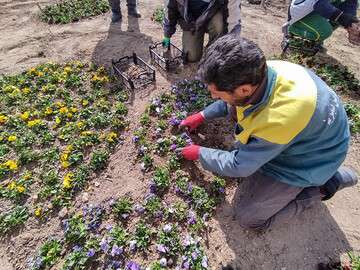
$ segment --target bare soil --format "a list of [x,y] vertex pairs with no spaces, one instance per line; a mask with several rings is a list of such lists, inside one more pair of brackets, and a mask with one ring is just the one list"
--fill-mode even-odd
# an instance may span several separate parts
[[[318,263],[323,262],[338,261],[348,251],[353,250],[360,253],[360,185],[339,192],[333,199],[310,210],[287,224],[275,224],[268,232],[260,234],[242,229],[233,217],[232,201],[237,190],[234,182],[226,193],[226,201],[219,206],[211,223],[211,230],[207,236],[211,269],[218,269],[220,265],[231,263],[239,269],[261,269],[302,270],[315,269]],[[63,62],[72,59],[91,61],[109,66],[112,59],[117,59],[134,51],[145,60],[149,60],[149,45],[162,39],[161,25],[151,21],[152,11],[163,3],[159,0],[146,0],[140,2],[141,19],[127,18],[125,15],[122,23],[110,24],[110,13],[91,19],[65,25],[48,25],[39,21],[37,4],[44,5],[56,1],[14,0],[0,0],[0,73],[15,73],[49,60]],[[134,163],[134,147],[131,141],[132,133],[137,126],[137,122],[149,99],[168,89],[171,83],[182,78],[190,78],[196,70],[196,65],[190,65],[179,72],[165,76],[157,72],[156,85],[135,92],[130,105],[129,118],[132,122],[129,129],[125,134],[125,143],[117,148],[110,160],[109,167],[94,180],[87,191],[89,195],[89,203],[97,203],[129,193],[135,198],[142,199],[147,187],[147,180],[140,171],[139,165]],[[32,255],[45,239],[53,235],[61,235],[60,221],[59,217],[54,217],[42,224],[31,218],[22,230],[14,233],[0,242],[0,270],[25,269],[27,258]],[[286,18],[285,3],[273,1],[267,3],[270,8],[265,12],[257,6],[244,5],[242,13],[243,28],[242,35],[256,41],[268,56],[280,53],[280,43],[282,38],[281,27]],[[360,79],[360,48],[348,43],[345,30],[339,29],[326,43],[329,61],[348,66]],[[354,136],[351,148],[345,163],[360,171],[360,139]],[[217,132],[216,125],[211,125],[204,131],[205,137],[220,146],[224,140],[232,140],[229,134]],[[180,46],[180,29],[173,40]],[[193,166],[206,178],[209,174],[200,169],[200,166]],[[82,193],[78,195],[75,205],[80,205]],[[99,182],[100,186],[96,187],[93,182]],[[123,2],[124,15],[126,10]]]

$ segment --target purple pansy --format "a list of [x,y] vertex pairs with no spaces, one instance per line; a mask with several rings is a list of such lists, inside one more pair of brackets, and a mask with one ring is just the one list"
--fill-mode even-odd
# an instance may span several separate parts
[[202,263],[201,264],[204,268],[208,268],[208,261],[206,256],[205,255],[202,259]]
[[106,238],[102,238],[101,242],[100,243],[100,247],[102,251],[106,253],[110,248],[110,247]]
[[138,204],[137,203],[134,207],[134,210],[139,214],[140,214],[144,213],[145,209],[142,205]]
[[93,257],[95,254],[95,249],[89,249],[87,253],[88,258],[89,257]]
[[137,245],[136,247],[137,241],[135,240],[131,240],[129,243],[129,247],[131,251],[135,251],[137,247]]
[[114,244],[111,251],[111,256],[114,256],[112,257],[119,255],[121,255],[123,252],[123,247],[120,247],[115,244]]
[[133,142],[134,143],[135,143],[139,141],[139,136],[133,136],[132,140]]
[[126,270],[139,270],[141,269],[139,264],[135,263],[137,262],[129,261],[131,262],[128,262],[126,266]]
[[172,228],[172,225],[171,224],[166,224],[163,228],[163,230],[166,234],[167,233],[171,232]]
[[162,267],[166,267],[167,265],[167,259],[165,258],[161,258],[159,262]]

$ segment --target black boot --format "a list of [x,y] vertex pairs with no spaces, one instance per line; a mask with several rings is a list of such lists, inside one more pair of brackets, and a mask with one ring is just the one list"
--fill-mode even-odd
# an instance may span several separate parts
[[137,1],[135,0],[127,0],[128,14],[128,15],[136,18],[140,18],[141,16],[141,15],[137,8]]
[[111,17],[112,23],[115,23],[121,20],[122,20],[122,16],[121,11],[120,9],[116,10],[112,10],[112,19]]
[[351,169],[347,167],[343,167],[339,168],[335,175],[327,181],[324,185],[320,187],[321,193],[325,196],[321,199],[324,201],[329,199],[334,196],[335,193],[343,188],[353,186],[357,184],[358,180],[357,174]]

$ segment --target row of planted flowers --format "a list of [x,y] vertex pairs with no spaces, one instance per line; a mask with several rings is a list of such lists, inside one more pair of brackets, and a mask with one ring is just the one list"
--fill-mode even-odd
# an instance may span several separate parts
[[82,211],[63,221],[64,237],[60,239],[51,239],[42,246],[35,257],[30,260],[31,269],[46,269],[57,263],[64,254],[64,249],[70,252],[65,257],[62,264],[62,269],[85,269],[95,265],[100,269],[162,269],[166,268],[179,269],[209,269],[209,263],[206,255],[202,236],[207,230],[208,223],[216,206],[223,198],[225,191],[225,180],[215,176],[209,182],[202,179],[194,179],[187,168],[186,164],[177,153],[178,149],[192,143],[191,134],[178,130],[179,123],[189,112],[199,110],[210,102],[205,86],[197,81],[189,81],[185,80],[175,85],[170,93],[165,93],[151,101],[148,107],[139,119],[139,127],[135,130],[133,140],[136,150],[135,157],[139,164],[139,168],[149,179],[147,192],[142,202],[134,201],[130,196],[125,196],[105,202],[101,205],[86,207]]
[[74,194],[85,187],[87,181],[92,174],[104,168],[111,152],[121,140],[121,132],[127,125],[126,117],[127,109],[124,103],[128,96],[122,91],[111,91],[112,79],[103,68],[74,61],[63,65],[52,63],[47,63],[28,70],[20,74],[10,76],[6,75],[0,76],[0,197],[2,203],[0,219],[0,233],[7,233],[17,226],[22,224],[32,215],[40,219],[46,219],[48,214],[70,204]]

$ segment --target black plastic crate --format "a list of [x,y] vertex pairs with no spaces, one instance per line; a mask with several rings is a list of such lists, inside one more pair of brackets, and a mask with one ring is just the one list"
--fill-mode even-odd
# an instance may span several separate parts
[[152,64],[156,64],[163,70],[168,71],[172,71],[174,70],[182,64],[185,64],[186,60],[182,51],[177,47],[171,43],[169,48],[164,48],[161,42],[150,46],[149,48],[150,56]]
[[116,76],[123,85],[132,90],[140,88],[152,83],[155,81],[155,69],[148,64],[134,53],[132,56],[127,56],[123,57],[116,61],[112,59],[112,64],[113,70]]

